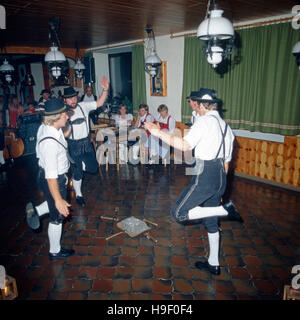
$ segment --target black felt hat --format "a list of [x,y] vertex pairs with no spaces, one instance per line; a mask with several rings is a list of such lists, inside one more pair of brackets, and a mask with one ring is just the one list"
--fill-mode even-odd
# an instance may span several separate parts
[[217,98],[217,94],[215,90],[211,89],[202,88],[201,87],[199,91],[192,91],[190,95],[190,96],[186,97],[189,99],[196,100],[200,102],[209,103],[221,103],[221,100]]
[[43,113],[46,116],[54,115],[66,112],[70,109],[70,106],[65,103],[61,100],[57,98],[51,98],[45,102],[45,106],[44,107],[45,109]]
[[46,89],[43,89],[40,94],[41,95],[43,95],[45,93],[51,94],[50,90]]
[[78,91],[75,91],[73,87],[69,86],[71,87],[64,88],[64,91],[63,98],[70,98],[78,95]]

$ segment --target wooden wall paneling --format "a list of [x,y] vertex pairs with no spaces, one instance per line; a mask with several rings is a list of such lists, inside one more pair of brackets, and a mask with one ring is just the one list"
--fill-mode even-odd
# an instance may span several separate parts
[[297,137],[296,146],[296,151],[295,164],[295,168],[293,176],[293,184],[297,186],[300,186],[300,137]]
[[233,169],[237,172],[281,183],[292,185],[298,187],[300,186],[300,137],[285,137],[284,143],[282,143],[252,139],[241,137],[236,137],[233,154]]

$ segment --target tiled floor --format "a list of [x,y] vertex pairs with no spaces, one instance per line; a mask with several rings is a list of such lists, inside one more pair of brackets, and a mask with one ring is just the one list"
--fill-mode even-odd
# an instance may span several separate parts
[[[63,246],[75,248],[76,255],[63,260],[49,262],[48,258],[47,217],[43,218],[41,228],[37,231],[30,230],[25,221],[24,209],[27,202],[31,200],[37,205],[44,199],[35,184],[36,162],[34,156],[28,156],[15,162],[14,166],[5,174],[0,174],[0,190],[1,194],[0,211],[0,264],[5,266],[8,274],[16,278],[20,299],[173,299],[282,299],[283,286],[292,282],[291,268],[300,263],[300,198],[298,193],[235,177],[231,183],[228,192],[244,218],[245,223],[222,221],[220,261],[222,267],[220,276],[213,276],[194,267],[194,262],[201,256],[208,254],[208,242],[206,232],[202,224],[186,226],[176,223],[170,214],[170,210],[184,186],[188,184],[190,177],[184,175],[185,167],[171,165],[165,168],[161,166],[154,170],[147,169],[142,166],[123,166],[118,174],[115,166],[110,166],[107,173],[103,167],[96,176],[86,175],[83,185],[83,190],[87,203],[86,208],[79,208],[74,201],[74,193],[70,189],[69,194],[73,209],[72,216],[64,225]],[[106,241],[106,237],[119,231],[115,222],[101,219],[100,215],[113,216],[117,206],[119,219],[133,215],[139,218],[147,218],[160,226],[151,229],[151,235],[158,240],[157,244],[141,235],[133,239],[124,234]]]

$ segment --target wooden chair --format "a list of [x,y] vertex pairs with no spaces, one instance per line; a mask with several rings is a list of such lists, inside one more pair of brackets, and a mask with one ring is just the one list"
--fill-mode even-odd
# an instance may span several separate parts
[[96,137],[96,141],[99,144],[96,151],[96,158],[99,166],[103,164],[104,162],[104,158],[105,156],[105,161],[106,171],[108,171],[109,158],[110,158],[114,159],[116,151],[117,168],[119,171],[118,161],[119,163],[118,154],[118,142],[117,140],[115,144],[110,145],[106,143],[103,143],[104,139],[104,137],[101,129],[98,129],[97,132]]

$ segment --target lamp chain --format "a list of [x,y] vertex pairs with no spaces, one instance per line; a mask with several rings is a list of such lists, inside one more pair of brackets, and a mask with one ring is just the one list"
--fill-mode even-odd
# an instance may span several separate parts
[[209,10],[210,6],[210,1],[212,0],[208,0],[207,8],[206,13],[205,19],[209,18],[208,17]]

